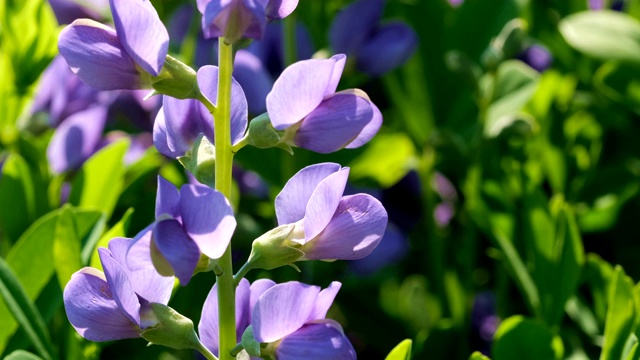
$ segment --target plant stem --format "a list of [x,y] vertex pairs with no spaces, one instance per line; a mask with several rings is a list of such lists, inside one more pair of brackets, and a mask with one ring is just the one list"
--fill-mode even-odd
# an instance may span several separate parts
[[[215,142],[215,154],[216,158],[215,173],[215,188],[230,199],[231,191],[233,154],[232,150],[230,129],[231,97],[231,91],[233,64],[233,53],[232,44],[227,44],[225,38],[221,37],[219,41],[219,63],[217,108],[214,114]],[[219,352],[220,360],[232,360],[231,350],[236,346],[235,293],[235,286],[233,280],[233,271],[231,253],[231,245],[230,243],[222,257],[218,260],[218,264],[223,271],[217,278],[218,313],[219,323]]]
[[195,350],[197,350],[208,360],[220,360],[212,353],[201,343],[200,342],[200,346]]

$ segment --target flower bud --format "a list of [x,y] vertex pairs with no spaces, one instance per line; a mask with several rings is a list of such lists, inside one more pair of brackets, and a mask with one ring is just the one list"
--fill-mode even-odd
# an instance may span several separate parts
[[293,152],[290,145],[285,142],[287,137],[286,135],[286,131],[278,131],[274,129],[267,113],[265,113],[251,120],[249,124],[248,137],[248,143],[258,148],[265,148],[278,147],[292,154]]
[[177,158],[183,166],[195,176],[198,181],[211,187],[215,187],[215,147],[204,134],[200,134],[194,143],[191,151],[188,152],[183,156]]
[[158,324],[141,332],[141,336],[151,344],[161,345],[176,349],[200,349],[202,346],[195,332],[192,321],[188,318],[180,314],[170,307],[159,303],[150,303],[153,314],[158,318]]

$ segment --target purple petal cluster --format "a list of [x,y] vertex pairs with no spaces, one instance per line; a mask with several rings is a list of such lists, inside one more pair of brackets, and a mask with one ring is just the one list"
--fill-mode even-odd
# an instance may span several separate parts
[[329,153],[344,148],[356,148],[365,144],[376,134],[382,123],[382,116],[379,110],[363,91],[354,89],[337,92],[336,91],[346,60],[346,55],[339,54],[327,59],[315,59],[300,61],[288,67],[276,81],[266,100],[267,110],[271,123],[276,130],[285,130],[285,141],[289,144],[321,153]]
[[[186,152],[191,150],[193,144],[199,135],[203,134],[213,145],[214,141],[214,132],[213,117],[200,101],[193,99],[176,99],[172,97],[163,96],[163,106],[159,112],[154,125],[153,137],[154,143],[160,153],[173,158],[183,156]],[[241,86],[233,79],[231,93],[231,140],[235,145],[243,136],[247,127],[248,118],[247,102]],[[217,97],[218,66],[204,66],[197,71],[197,80],[202,94],[215,104]]]
[[182,285],[187,285],[190,280],[202,254],[214,259],[220,258],[227,247],[236,226],[236,221],[229,203],[222,193],[209,187],[190,184],[184,185],[178,190],[173,184],[158,176],[158,186],[156,202],[156,221],[152,226],[152,240],[150,244],[153,263],[162,275],[175,275],[180,281]]
[[380,21],[384,10],[384,0],[359,0],[348,6],[337,15],[330,29],[330,44],[336,53],[343,53],[356,58],[356,68],[372,76],[379,76],[405,63],[412,55],[418,45],[418,38],[414,31],[404,23],[398,22],[393,22],[381,25]]
[[152,264],[148,249],[151,236],[150,231],[144,231],[134,240],[123,238],[115,238],[110,241],[108,247],[98,249],[100,260],[105,273],[93,268],[85,267],[74,274],[64,290],[64,304],[68,319],[81,336],[92,341],[107,341],[140,337],[141,331],[157,323],[150,307],[150,303],[168,304],[174,281],[172,277],[164,277],[157,273]]
[[305,254],[303,259],[312,260],[327,260],[332,259],[353,260],[362,258],[370,254],[380,241],[385,231],[388,219],[387,212],[378,200],[367,194],[343,196],[350,168],[343,168],[337,163],[323,163],[306,167],[291,178],[277,196],[275,202],[278,225],[296,224],[289,240],[301,246],[300,248]]
[[142,72],[157,76],[162,68],[168,51],[169,39],[168,33],[149,0],[110,0],[110,7],[114,18],[115,30],[92,20],[80,19],[75,21],[60,33],[58,46],[61,54],[67,61],[72,70],[86,83],[95,89],[104,90],[150,88],[149,84]]
[[[260,279],[251,284],[243,278],[236,290],[236,319],[237,339],[239,340],[247,327],[251,325],[257,342],[275,344],[274,357],[280,360],[307,359],[356,359],[356,353],[339,324],[333,320],[325,319],[327,313],[341,286],[340,282],[334,282],[326,289],[293,281],[276,285],[272,280]],[[217,289],[215,284],[205,302],[199,327],[199,331],[202,342],[214,353],[218,353],[218,316]]]
[[268,21],[276,19],[282,19],[292,13],[297,6],[299,0],[197,0],[198,9],[202,15],[202,28],[206,38],[219,37],[225,37],[227,41],[232,43],[243,37],[254,39],[261,39]]

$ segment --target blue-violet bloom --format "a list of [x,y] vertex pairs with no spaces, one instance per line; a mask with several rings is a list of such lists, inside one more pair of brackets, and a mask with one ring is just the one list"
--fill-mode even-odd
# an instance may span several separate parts
[[58,46],[61,54],[67,61],[73,72],[79,75],[84,82],[96,89],[105,90],[150,88],[150,82],[145,72],[153,76],[158,76],[163,66],[168,51],[169,41],[168,33],[149,0],[109,0],[115,24],[115,31],[107,26],[89,19],[80,19],[75,21],[60,33]]
[[363,91],[355,88],[335,93],[347,58],[344,54],[340,54],[327,59],[315,59],[300,61],[286,68],[276,81],[266,100],[267,110],[272,126],[277,130],[285,131],[284,140],[290,145],[297,146],[321,153],[329,153],[344,148],[357,148],[369,141],[378,131],[382,123],[382,116],[379,110]]
[[213,259],[220,258],[228,246],[236,226],[236,222],[229,202],[222,193],[206,186],[187,184],[182,186],[179,190],[171,183],[159,176],[156,203],[156,220],[152,227],[152,240],[150,244],[151,257],[154,265],[163,276],[174,275],[180,280],[182,285],[187,285],[190,280],[202,254]]
[[292,177],[276,197],[275,204],[278,225],[294,224],[294,229],[287,239],[300,245],[300,249],[305,255],[299,260],[353,260],[362,258],[370,254],[380,241],[386,229],[388,218],[387,212],[378,200],[367,194],[343,195],[350,168],[343,168],[337,163],[321,163],[304,168]]
[[[268,355],[281,360],[306,359],[310,360],[333,359],[356,359],[355,351],[338,323],[325,317],[341,286],[340,282],[332,282],[326,289],[293,281],[276,285],[272,280],[260,279],[250,285],[246,279],[242,279],[236,290],[236,316],[237,340],[239,341],[246,328],[251,324],[255,339],[261,343],[274,344],[263,349],[270,349],[273,353]],[[218,307],[215,284],[205,302],[199,327],[199,332],[203,343],[214,353],[218,353]]]
[[99,247],[98,252],[105,273],[93,268],[86,267],[74,273],[64,290],[63,296],[65,309],[70,322],[80,335],[91,341],[107,341],[139,337],[142,330],[155,325],[157,321],[150,307],[150,303],[168,304],[174,281],[172,277],[164,277],[158,274],[151,263],[148,249],[151,235],[150,231],[143,231],[136,238],[135,245],[131,247],[132,239],[114,238],[109,242],[108,249]]

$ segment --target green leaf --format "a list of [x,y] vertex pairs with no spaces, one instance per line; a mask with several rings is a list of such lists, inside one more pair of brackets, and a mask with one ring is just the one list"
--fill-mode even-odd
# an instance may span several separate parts
[[41,358],[36,355],[26,351],[22,350],[15,350],[3,359],[8,360],[40,360],[43,358]]
[[99,210],[110,216],[116,204],[123,187],[124,181],[124,167],[123,158],[129,146],[129,141],[125,139],[116,142],[99,151],[86,161],[72,183],[72,189],[69,198],[69,203],[82,208]]
[[369,144],[369,145],[359,157],[351,163],[351,177],[354,181],[368,179],[372,179],[384,188],[388,188],[396,183],[417,165],[416,149],[408,136],[402,133],[394,133],[392,134],[378,134]]
[[15,241],[35,219],[36,208],[33,179],[28,165],[22,157],[16,154],[11,154],[5,161],[0,179],[0,233],[4,233],[10,240]]
[[402,341],[396,346],[392,349],[385,359],[386,360],[411,360],[412,339],[406,339]]
[[553,334],[550,330],[541,323],[518,315],[505,319],[495,333],[492,354],[494,360],[510,360],[517,359],[521,360],[558,359],[562,358],[564,351],[563,343],[559,336]]
[[60,213],[57,218],[55,230],[53,249],[54,264],[60,287],[64,288],[74,272],[80,269],[82,266],[80,255],[81,255],[81,240],[78,236],[74,216],[70,206],[67,204],[62,208]]
[[640,66],[637,64],[606,62],[598,69],[593,78],[594,86],[601,92],[609,98],[628,107],[629,109],[637,114],[640,114]]
[[117,223],[100,237],[99,241],[95,245],[91,246],[91,258],[89,266],[97,269],[102,270],[102,265],[99,258],[98,253],[95,249],[102,247],[107,247],[110,240],[116,237],[125,237],[130,225],[131,221],[131,217],[134,211],[132,208],[127,210],[118,223]]
[[633,291],[633,284],[630,278],[627,277],[622,267],[617,265],[614,270],[609,290],[608,305],[605,327],[603,348],[600,359],[605,360],[622,359],[625,346],[629,337],[634,332],[636,317],[636,310]]
[[30,340],[40,355],[46,360],[54,359],[55,357],[46,326],[39,312],[27,294],[14,273],[4,259],[0,258],[0,293],[12,315],[24,330]]
[[[54,242],[58,217],[62,210],[55,210],[45,215],[32,224],[11,249],[6,258],[7,262],[16,274],[18,281],[23,284],[25,292],[29,299],[36,299],[47,284],[54,272],[55,267],[54,256]],[[77,234],[84,244],[100,224],[101,212],[73,209]],[[9,338],[17,328],[17,324],[11,315],[10,311],[4,303],[0,301],[0,352],[3,351]]]
[[469,359],[470,360],[491,360],[490,358],[484,355],[480,352],[478,351],[474,351],[476,352],[472,353]]
[[624,13],[606,10],[601,11],[586,11],[573,14],[560,21],[559,28],[561,33],[567,42],[575,49],[591,57],[602,60],[610,60],[640,63],[640,22]]

